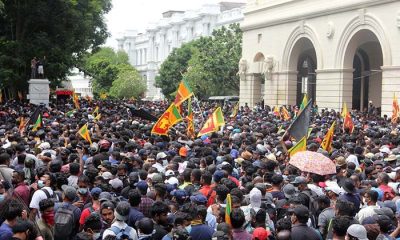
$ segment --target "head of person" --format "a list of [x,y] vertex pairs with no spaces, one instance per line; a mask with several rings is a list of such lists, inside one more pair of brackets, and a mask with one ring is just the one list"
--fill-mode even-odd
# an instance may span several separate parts
[[125,222],[128,220],[130,209],[130,205],[129,203],[125,201],[122,201],[118,203],[116,208],[114,212],[115,218],[115,220],[123,222]]
[[150,210],[152,219],[157,223],[161,225],[164,225],[168,223],[167,217],[169,210],[169,208],[167,204],[166,203],[157,201],[152,205]]
[[8,222],[12,222],[22,215],[23,207],[19,201],[12,199],[6,204],[4,213],[3,214],[4,219],[8,221]]
[[63,194],[63,201],[66,202],[70,202],[70,203],[74,202],[77,197],[77,192],[75,188],[71,186],[64,185],[62,186]]
[[242,228],[245,222],[245,218],[243,210],[239,208],[235,208],[237,209],[233,209],[231,213],[230,212],[231,224],[233,229],[238,229]]
[[149,235],[153,233],[154,227],[154,222],[149,218],[145,217],[137,221],[136,225],[138,232],[139,237],[142,235]]
[[141,200],[141,196],[140,192],[136,189],[132,189],[134,190],[130,190],[128,196],[130,205],[133,207],[137,207],[140,204]]
[[102,203],[100,209],[100,214],[102,218],[103,221],[107,224],[111,224],[114,219],[114,211],[115,207],[113,203],[110,201],[106,201]]
[[326,208],[330,207],[330,200],[328,196],[324,195],[320,196],[317,199],[318,207],[320,211],[321,209],[321,211]]
[[14,171],[12,175],[12,180],[11,178],[12,183],[14,186],[18,185],[18,184],[23,182],[25,179],[25,172],[21,170],[17,170],[19,171]]
[[369,205],[375,205],[377,203],[379,194],[377,193],[379,192],[372,190],[368,190],[370,191],[366,191],[363,196],[363,200],[364,204]]
[[55,205],[52,199],[44,199],[39,202],[39,208],[41,215],[42,218],[44,222],[51,226],[54,226],[55,222],[54,217],[55,217],[54,206]]
[[96,240],[99,239],[100,235],[101,235],[102,225],[101,216],[97,213],[93,212],[86,218],[83,227],[83,229],[91,238]]
[[308,208],[302,205],[299,205],[290,210],[291,216],[291,220],[292,224],[304,224],[308,222],[309,217],[310,217]]
[[350,218],[346,216],[338,216],[333,218],[332,223],[333,232],[334,236],[339,237],[345,237],[347,232],[348,227],[351,225],[350,220]]
[[30,239],[30,226],[29,222],[25,220],[20,220],[22,221],[18,221],[13,227],[12,225],[12,230],[15,238],[18,239],[25,240]]
[[352,224],[347,230],[347,232],[345,238],[347,240],[368,240],[367,236],[367,232],[364,226],[359,224]]
[[37,182],[39,188],[47,187],[51,187],[54,181],[53,178],[54,180],[53,174],[48,172],[45,172],[41,177],[40,175],[40,180],[38,180],[38,184]]
[[388,174],[386,173],[382,172],[378,174],[377,180],[376,180],[379,185],[384,184],[382,185],[387,185],[389,182],[390,178]]
[[342,200],[339,199],[336,203],[335,206],[335,215],[338,216],[353,216],[355,208],[353,203],[348,201]]

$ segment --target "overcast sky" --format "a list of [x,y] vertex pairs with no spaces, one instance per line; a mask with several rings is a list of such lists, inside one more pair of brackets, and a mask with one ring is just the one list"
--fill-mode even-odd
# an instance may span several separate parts
[[[115,39],[119,36],[126,30],[136,30],[143,32],[149,23],[155,22],[161,18],[163,12],[170,10],[183,10],[196,9],[207,3],[217,3],[222,1],[220,0],[112,0],[113,8],[106,17],[108,29],[112,36],[107,40],[106,45],[116,48],[117,46]],[[228,2],[246,2],[246,0],[225,0]]]

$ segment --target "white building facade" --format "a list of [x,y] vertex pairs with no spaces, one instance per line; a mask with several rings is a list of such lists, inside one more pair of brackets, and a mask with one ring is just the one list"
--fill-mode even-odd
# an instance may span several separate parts
[[88,97],[86,96],[93,98],[92,85],[91,86],[92,80],[92,78],[86,75],[82,72],[80,71],[76,68],[74,68],[71,72],[71,76],[70,74],[67,78],[67,82],[63,83],[64,88],[72,90],[80,96],[83,97]]
[[184,43],[186,43],[202,36],[210,36],[213,30],[219,27],[233,23],[240,23],[243,19],[243,3],[238,3],[222,2],[219,4],[215,4],[203,5],[200,9],[185,11],[170,11],[163,13],[163,18],[156,23],[149,26],[145,33],[138,33],[134,31],[130,31],[126,32],[124,37],[117,39],[118,43],[118,50],[124,50],[128,54],[130,63],[138,70],[147,83],[146,99],[161,99],[162,95],[160,90],[154,86],[155,82],[155,78],[162,63],[174,49],[179,47]]
[[340,110],[345,102],[350,109],[365,109],[370,101],[385,114],[391,115],[393,94],[400,95],[400,1],[392,0],[302,0],[249,0],[244,12],[245,17],[241,27],[244,31],[243,38],[243,52],[240,67],[240,102],[252,106],[264,100],[265,105],[298,105],[306,92],[320,108],[326,108]]

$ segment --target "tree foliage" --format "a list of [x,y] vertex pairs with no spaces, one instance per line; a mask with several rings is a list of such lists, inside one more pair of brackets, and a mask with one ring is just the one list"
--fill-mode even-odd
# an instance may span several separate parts
[[182,79],[183,75],[187,70],[189,60],[191,59],[194,48],[195,42],[192,42],[184,44],[179,48],[175,48],[167,58],[162,64],[159,71],[159,75],[156,78],[156,87],[161,88],[163,95],[170,99],[172,93],[173,94],[176,91],[177,87]]
[[50,80],[53,87],[59,84],[65,77],[78,60],[85,54],[87,50],[96,48],[104,42],[108,36],[104,15],[111,10],[111,0],[53,0],[49,1],[39,0],[34,1],[20,0],[2,0],[3,6],[2,12],[0,15],[0,76],[2,87],[9,87],[13,89],[25,90],[27,87],[27,81],[30,77],[30,60],[34,57],[41,58],[46,57],[44,68],[45,76]]
[[84,60],[80,67],[85,73],[93,77],[93,84],[92,82],[93,91],[96,95],[100,93],[107,92],[109,91],[111,87],[114,80],[116,80],[121,69],[129,68],[134,69],[129,64],[128,56],[125,52],[121,51],[115,52],[112,48],[104,47],[93,53],[85,56]]
[[197,97],[204,98],[215,95],[229,95],[238,94],[239,90],[238,63],[240,59],[242,50],[241,44],[242,40],[242,32],[237,24],[233,24],[228,27],[224,27],[214,30],[211,36],[201,38],[183,45],[179,48],[175,49],[171,53],[161,66],[158,77],[156,79],[156,86],[161,88],[163,93],[166,97],[170,97],[175,91],[180,81],[184,78],[189,82]]
[[118,98],[130,98],[132,97],[137,98],[141,96],[146,90],[146,84],[142,77],[137,70],[132,67],[124,65],[126,66],[120,68],[118,74],[117,79],[113,82],[109,92],[110,96]]

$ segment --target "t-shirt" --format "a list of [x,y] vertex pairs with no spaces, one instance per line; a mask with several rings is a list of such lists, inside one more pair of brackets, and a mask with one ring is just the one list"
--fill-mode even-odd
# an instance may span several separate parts
[[200,224],[198,225],[192,225],[191,228],[190,236],[192,237],[192,240],[211,240],[214,232],[214,229],[209,226],[205,224]]
[[[29,206],[32,209],[37,209],[39,213],[39,202],[44,199],[46,199],[48,198],[45,192],[40,189],[41,190],[36,190],[33,195]],[[45,187],[41,188],[47,190],[51,197],[52,194],[53,196],[53,190],[49,187]]]
[[10,239],[13,235],[12,229],[8,224],[4,223],[0,226],[0,239]]
[[[124,229],[128,227],[128,225],[124,222],[120,221],[116,221],[110,226],[112,227],[114,226],[120,229]],[[103,234],[103,239],[105,239],[108,235],[115,236],[117,235],[110,229],[112,228],[109,228],[105,230]],[[138,237],[135,229],[133,227],[130,231],[130,235],[129,235],[131,239],[136,240],[138,239]]]

